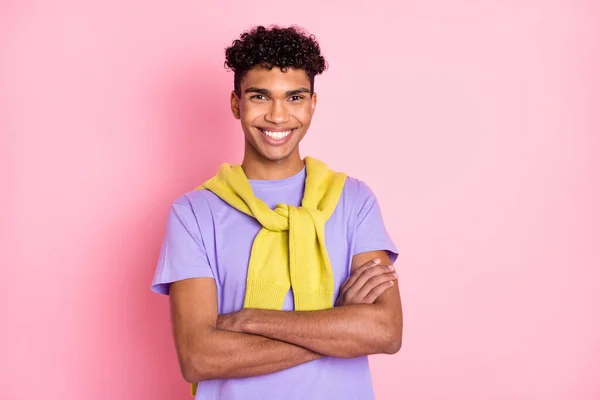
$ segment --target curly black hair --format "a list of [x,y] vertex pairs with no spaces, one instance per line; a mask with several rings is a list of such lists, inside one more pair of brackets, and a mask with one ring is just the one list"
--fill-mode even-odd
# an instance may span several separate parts
[[285,28],[274,26],[267,28],[263,26],[257,26],[248,31],[241,34],[239,39],[234,40],[231,46],[225,49],[226,58],[225,67],[234,71],[234,89],[237,96],[241,98],[241,91],[240,84],[246,73],[257,65],[270,70],[274,67],[278,67],[285,71],[288,67],[304,70],[309,78],[311,95],[314,89],[314,77],[327,69],[327,64],[321,53],[319,45],[316,40],[314,35],[307,33],[304,29],[294,26]]

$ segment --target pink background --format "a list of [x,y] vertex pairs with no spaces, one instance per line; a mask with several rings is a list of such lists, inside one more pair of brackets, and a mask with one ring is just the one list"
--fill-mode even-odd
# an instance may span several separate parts
[[404,348],[397,355],[371,357],[378,400],[487,399],[600,399],[600,79],[600,4],[596,1],[414,1],[316,2],[98,1],[10,2],[0,2],[0,153],[2,251],[0,289],[0,400],[43,399],[187,399],[188,387],[180,377],[170,334],[167,299],[149,291],[169,203],[213,174],[220,163],[241,161],[243,134],[227,108],[233,76],[222,68],[224,49],[241,31],[255,24],[299,24],[318,36],[331,68],[315,82],[321,101],[301,153],[326,159],[331,166],[369,182],[380,200],[388,228],[401,251],[398,263],[405,312]]

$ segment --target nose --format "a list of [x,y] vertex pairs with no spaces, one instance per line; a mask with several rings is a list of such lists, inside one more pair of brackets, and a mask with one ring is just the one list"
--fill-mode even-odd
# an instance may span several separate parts
[[282,101],[273,101],[271,106],[269,110],[265,116],[265,121],[275,124],[281,124],[287,122],[289,118],[288,112],[285,105]]

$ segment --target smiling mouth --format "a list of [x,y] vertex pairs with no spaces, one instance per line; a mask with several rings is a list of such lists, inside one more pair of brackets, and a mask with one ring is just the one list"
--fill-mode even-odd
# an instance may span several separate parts
[[261,132],[270,138],[277,140],[281,140],[285,138],[291,134],[296,128],[294,128],[286,130],[276,130],[278,131],[269,130],[261,128],[258,128]]

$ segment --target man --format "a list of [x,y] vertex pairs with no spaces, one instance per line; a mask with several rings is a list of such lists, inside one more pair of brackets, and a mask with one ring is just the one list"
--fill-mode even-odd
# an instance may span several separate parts
[[375,195],[364,182],[329,170],[324,163],[309,157],[300,158],[299,144],[309,128],[317,102],[313,79],[327,68],[315,38],[297,28],[257,27],[239,37],[226,51],[226,64],[234,73],[234,89],[231,94],[231,107],[234,117],[240,120],[245,139],[245,151],[242,165],[223,165],[215,177],[175,200],[169,211],[166,231],[152,288],[156,292],[170,295],[171,313],[176,348],[183,376],[189,383],[198,384],[196,399],[374,399],[367,355],[381,353],[394,354],[401,348],[402,311],[394,263],[398,251],[388,236]]

